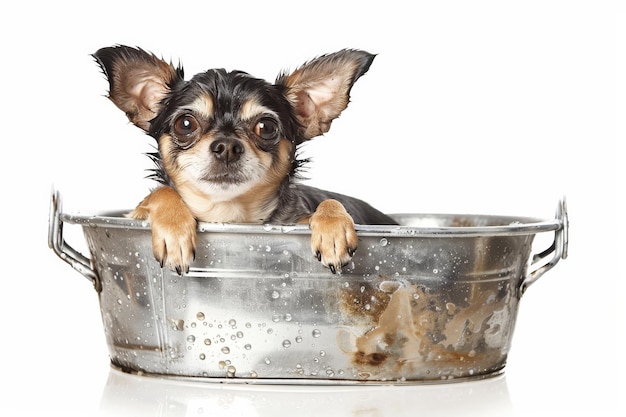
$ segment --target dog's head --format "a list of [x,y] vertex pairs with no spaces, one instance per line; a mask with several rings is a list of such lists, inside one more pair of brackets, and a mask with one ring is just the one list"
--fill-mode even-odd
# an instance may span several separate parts
[[301,143],[328,131],[331,123],[347,106],[351,89],[355,81],[368,70],[375,56],[359,50],[345,50],[316,58],[290,73],[280,73],[273,84],[240,71],[229,72],[223,69],[212,69],[185,80],[182,67],[176,67],[143,50],[124,46],[102,48],[94,56],[109,81],[109,97],[128,117],[130,121],[157,139],[161,180],[176,188],[182,194],[207,196],[216,201],[272,194],[297,168],[296,147]]

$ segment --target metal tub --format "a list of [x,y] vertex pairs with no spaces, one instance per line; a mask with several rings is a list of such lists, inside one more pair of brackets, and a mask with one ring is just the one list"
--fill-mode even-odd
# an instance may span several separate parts
[[[564,200],[559,203],[554,220],[483,215],[405,214],[395,216],[401,226],[357,226],[360,245],[350,264],[338,276],[321,266],[310,251],[310,232],[307,226],[220,224],[199,223],[196,261],[184,277],[159,266],[152,254],[150,230],[148,223],[123,217],[122,212],[92,215],[73,215],[62,212],[59,194],[53,191],[50,213],[49,244],[57,255],[93,282],[98,297],[112,366],[132,373],[225,382],[315,384],[412,383],[461,381],[499,375],[503,370],[510,347],[520,299],[527,287],[567,256],[568,222]],[[67,224],[82,226],[90,255],[85,256],[65,242],[63,226]],[[533,241],[537,234],[552,233],[544,251],[534,254]]]

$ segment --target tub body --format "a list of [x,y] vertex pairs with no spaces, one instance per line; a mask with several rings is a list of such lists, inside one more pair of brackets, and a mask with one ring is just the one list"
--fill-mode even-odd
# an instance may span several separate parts
[[[520,299],[524,289],[566,255],[566,216],[563,209],[555,221],[489,216],[427,215],[397,215],[400,226],[358,226],[359,247],[350,264],[334,276],[315,259],[310,248],[310,231],[304,226],[200,224],[196,261],[184,277],[158,265],[152,254],[149,225],[114,213],[92,216],[75,216],[61,213],[56,202],[51,215],[51,245],[59,255],[95,283],[112,365],[129,372],[184,378],[237,382],[280,383],[406,383],[455,381],[495,376],[503,370],[510,347]],[[81,225],[89,248],[89,257],[82,256],[64,242],[61,231],[63,223]],[[544,232],[555,232],[554,245],[543,254],[532,256],[534,236]]]

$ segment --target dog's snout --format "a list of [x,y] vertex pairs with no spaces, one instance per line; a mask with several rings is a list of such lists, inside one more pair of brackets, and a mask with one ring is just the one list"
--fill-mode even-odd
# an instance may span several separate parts
[[244,152],[244,148],[240,141],[236,139],[228,138],[216,139],[211,145],[210,149],[213,154],[217,159],[222,161],[226,163],[236,162],[239,158]]

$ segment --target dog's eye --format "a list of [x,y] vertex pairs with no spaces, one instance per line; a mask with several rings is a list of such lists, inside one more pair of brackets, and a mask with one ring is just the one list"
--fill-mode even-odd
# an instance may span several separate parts
[[187,114],[180,116],[175,120],[173,127],[173,132],[178,138],[183,140],[188,139],[200,128],[200,124],[194,116]]
[[278,124],[273,119],[269,118],[263,118],[256,123],[254,130],[255,134],[265,140],[274,140],[278,137],[279,133]]

